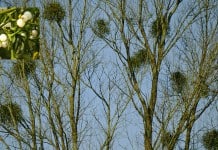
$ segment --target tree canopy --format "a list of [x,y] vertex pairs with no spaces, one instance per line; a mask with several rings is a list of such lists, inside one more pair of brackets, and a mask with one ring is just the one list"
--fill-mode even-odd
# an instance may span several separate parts
[[118,1],[114,0],[57,0],[53,1],[19,0],[4,0],[0,2],[5,8],[0,9],[0,143],[0,147],[4,149],[50,149],[63,150],[98,149],[102,150],[119,149],[132,150],[136,149],[153,150],[166,149],[170,150],[177,149],[217,149],[218,111],[218,19],[218,0],[170,0],[166,1],[158,0],[122,0]]

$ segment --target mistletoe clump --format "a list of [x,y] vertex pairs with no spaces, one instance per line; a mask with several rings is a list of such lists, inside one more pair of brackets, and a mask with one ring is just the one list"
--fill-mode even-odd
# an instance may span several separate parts
[[204,134],[202,138],[202,141],[205,148],[209,150],[214,150],[218,149],[218,130],[214,130],[216,129],[209,131]]
[[36,62],[34,60],[28,59],[30,60],[26,59],[22,59],[24,60],[17,60],[16,63],[14,63],[12,72],[16,75],[14,76],[19,79],[22,78],[28,77],[34,73],[36,69]]
[[99,37],[102,38],[109,34],[110,32],[109,22],[108,22],[103,19],[99,19],[95,21],[93,29],[92,29],[95,34]]
[[130,63],[133,68],[133,69],[137,69],[141,67],[143,65],[145,65],[149,63],[148,54],[147,50],[143,49],[142,49],[138,50],[138,51],[134,53],[132,57],[130,57]]
[[159,33],[160,32],[162,31],[162,27],[161,22],[159,18],[158,18],[152,22],[151,31],[150,31],[153,37],[156,37]]
[[177,72],[173,72],[171,75],[172,87],[177,93],[182,93],[182,92],[184,89],[187,81],[186,77],[182,72],[178,71]]
[[46,20],[51,21],[55,21],[59,23],[64,19],[65,15],[66,14],[64,9],[61,5],[61,4],[57,2],[54,2],[46,4],[45,8],[44,9],[43,16]]
[[203,98],[208,96],[209,94],[210,89],[207,83],[205,82],[201,82],[200,84],[199,93],[200,91],[200,96]]
[[22,121],[23,117],[22,111],[19,105],[15,103],[11,102],[8,103],[4,104],[1,104],[0,107],[0,123],[2,123],[6,125],[17,125]]
[[161,142],[163,146],[164,147],[168,147],[171,142],[173,136],[171,132],[167,131],[164,131],[161,137]]
[[[159,38],[158,39],[164,34],[168,35],[170,30],[170,28],[168,24],[167,18],[163,16],[161,17],[157,17],[152,23],[150,31],[151,35],[155,38]],[[164,33],[165,32],[167,33]]]

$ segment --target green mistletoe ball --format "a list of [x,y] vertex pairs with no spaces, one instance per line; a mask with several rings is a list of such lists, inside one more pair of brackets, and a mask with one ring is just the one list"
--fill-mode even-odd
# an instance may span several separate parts
[[16,78],[20,79],[31,76],[33,73],[34,75],[34,73],[36,69],[36,62],[34,60],[28,59],[30,60],[26,59],[21,59],[23,60],[17,60],[15,64],[14,62],[12,73],[13,72]]
[[4,104],[1,104],[0,107],[0,122],[6,125],[18,125],[18,123],[22,121],[23,117],[22,111],[19,105],[15,103],[11,102],[8,103]]
[[217,150],[218,148],[218,130],[214,129],[205,133],[204,134],[202,138],[202,141],[205,148],[209,150]]
[[62,7],[60,3],[57,2],[54,2],[50,3],[46,4],[46,5],[44,9],[43,16],[46,20],[51,21],[61,22],[64,18],[66,13],[65,12],[64,8]]

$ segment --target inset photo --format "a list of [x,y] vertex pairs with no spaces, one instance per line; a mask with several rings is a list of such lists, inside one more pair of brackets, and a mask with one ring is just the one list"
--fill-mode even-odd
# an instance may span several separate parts
[[8,59],[15,60],[19,59],[30,60],[34,60],[39,58],[39,52],[40,48],[39,39],[39,9],[35,7],[26,8],[22,8],[13,7],[9,8],[0,8],[0,59]]

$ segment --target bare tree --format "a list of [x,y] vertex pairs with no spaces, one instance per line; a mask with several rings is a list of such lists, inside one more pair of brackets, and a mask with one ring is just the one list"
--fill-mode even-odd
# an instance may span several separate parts
[[93,116],[100,129],[95,130],[99,133],[99,138],[97,137],[99,141],[99,148],[102,150],[108,150],[113,149],[114,145],[113,144],[116,140],[117,131],[119,130],[119,126],[121,126],[125,118],[123,118],[123,114],[126,109],[127,108],[130,101],[130,98],[126,95],[119,92],[124,90],[125,89],[120,90],[118,85],[122,84],[121,76],[119,75],[117,70],[115,69],[108,70],[109,66],[105,65],[106,66],[99,67],[98,71],[94,70],[90,68],[84,80],[86,84],[96,96],[96,103],[100,104],[93,113]]
[[[8,141],[17,141],[19,149],[46,149],[50,148],[55,149],[71,149],[78,150],[89,128],[87,120],[83,119],[83,115],[89,103],[89,102],[82,98],[84,91],[84,87],[80,80],[84,72],[93,61],[96,53],[92,48],[95,37],[89,32],[91,19],[96,6],[91,8],[92,2],[85,0],[81,2],[68,0],[70,1],[41,3],[44,7],[42,10],[40,42],[40,60],[34,60],[36,67],[21,65],[22,67],[16,73],[16,79],[6,71],[2,73],[2,77],[6,74],[7,80],[11,80],[12,84],[8,89],[15,92],[7,93],[10,95],[13,102],[19,102],[22,107],[23,113],[22,120],[12,128],[1,122],[2,135],[1,138],[6,147],[14,147]],[[33,69],[27,74],[26,69]],[[11,139],[3,138],[4,136],[13,138]],[[4,87],[6,84],[0,84]],[[5,92],[3,94],[6,99]]]
[[[125,0],[120,1],[105,1],[101,8],[110,21],[113,31],[108,35],[100,36],[117,55],[121,64],[125,67],[125,72],[128,77],[127,86],[134,90],[135,97],[132,101],[136,111],[143,121],[144,137],[144,149],[159,149],[160,145],[167,146],[167,149],[174,149],[182,134],[186,131],[185,145],[185,149],[189,149],[191,131],[194,123],[201,115],[217,98],[216,91],[206,104],[199,110],[197,109],[202,98],[201,93],[205,90],[200,90],[207,80],[202,81],[202,74],[205,78],[213,80],[208,85],[213,86],[216,73],[213,68],[216,63],[214,60],[217,56],[217,52],[216,48],[212,48],[208,49],[202,48],[202,54],[199,61],[202,62],[197,65],[198,70],[194,74],[190,72],[184,73],[180,71],[170,72],[168,76],[171,81],[165,83],[165,87],[168,88],[169,83],[174,82],[171,89],[175,91],[173,96],[167,90],[164,97],[160,96],[165,93],[159,92],[161,80],[168,80],[162,74],[164,67],[163,63],[172,53],[177,46],[181,48],[184,46],[179,44],[185,33],[189,31],[194,32],[194,24],[198,19],[202,19],[202,15],[214,8],[211,7],[217,8],[217,4],[211,1],[210,5],[207,1],[190,1],[188,2],[180,0],[163,2],[158,0],[152,1],[139,1],[135,3]],[[165,109],[164,105],[168,104],[168,108],[165,113],[161,112],[162,117],[158,116],[160,103],[162,105],[160,108]],[[216,37],[217,27],[215,23],[211,33],[213,41]],[[139,74],[143,69],[147,69],[149,73],[145,74],[140,81]],[[172,98],[178,102],[168,102]],[[193,56],[184,51],[184,55]],[[190,60],[186,62],[191,66]],[[99,27],[100,31],[105,28]],[[210,91],[215,89],[205,89]],[[171,127],[171,132],[167,130]],[[196,41],[202,44],[202,41]],[[213,45],[214,41],[209,43]],[[199,24],[203,25],[203,21]],[[190,69],[186,68],[187,72]],[[209,40],[205,37],[203,38]],[[181,62],[181,67],[183,67]]]
[[[148,150],[159,149],[170,149],[183,148],[187,150],[198,146],[199,142],[193,141],[202,134],[198,132],[204,128],[198,125],[199,121],[212,105],[217,103],[217,58],[218,54],[217,47],[217,2],[213,0],[196,1],[172,0],[165,1],[159,0],[140,0],[136,1],[126,0],[115,1],[111,0],[91,1],[93,0],[74,1],[70,0],[36,3],[39,1],[32,1],[35,5],[31,5],[31,1],[11,1],[5,1],[6,6],[25,6],[24,9],[30,6],[40,6],[41,15],[40,22],[40,51],[35,50],[30,59],[15,57],[16,59],[8,65],[2,61],[0,65],[0,142],[5,149],[71,149],[75,150],[82,149],[112,149],[118,146],[125,148],[118,135],[122,131],[127,130],[128,145]],[[140,134],[135,141],[131,133],[136,131],[125,127],[129,120],[134,120]],[[19,28],[15,33],[7,32],[9,41],[13,43],[12,37],[22,31],[23,24],[19,24]],[[9,14],[6,18],[22,19],[22,14],[13,15]],[[1,42],[5,42],[4,34],[0,39],[0,50],[4,49]],[[128,115],[130,110],[135,113],[133,119]],[[106,61],[109,49],[111,56],[110,61]],[[12,27],[18,23],[13,20]],[[2,28],[7,24],[1,23],[0,27]],[[100,53],[104,56],[99,59]],[[9,10],[16,11],[13,7]],[[16,47],[21,48],[22,44]]]

